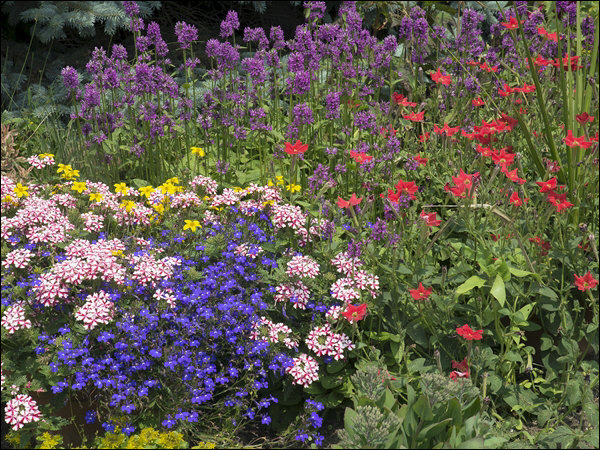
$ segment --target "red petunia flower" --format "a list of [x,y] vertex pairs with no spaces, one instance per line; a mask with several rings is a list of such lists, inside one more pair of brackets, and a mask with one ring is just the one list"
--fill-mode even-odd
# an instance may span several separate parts
[[285,150],[284,150],[287,154],[292,155],[300,154],[306,152],[308,148],[308,144],[304,144],[299,140],[298,139],[294,145],[288,142],[285,142]]
[[357,198],[355,193],[353,193],[350,199],[347,201],[339,197],[337,203],[340,208],[350,208],[348,207],[359,205],[362,200],[362,198]]
[[466,356],[463,361],[459,362],[452,360],[452,368],[457,370],[452,371],[450,375],[450,379],[463,378],[469,378],[469,369],[467,360]]
[[459,127],[458,126],[453,128],[449,127],[447,123],[444,123],[444,127],[440,128],[435,124],[434,125],[434,132],[435,132],[441,135],[442,133],[446,133],[447,136],[452,136],[458,132],[459,131]]
[[427,213],[423,210],[420,214],[420,217],[424,219],[426,224],[429,226],[438,226],[442,223],[441,219],[436,219],[436,213],[435,212]]
[[526,180],[519,177],[517,173],[518,169],[516,168],[510,171],[504,167],[501,170],[506,176],[508,179],[514,182],[523,185],[526,181]]
[[515,190],[511,196],[509,200],[510,203],[516,206],[521,206],[525,200],[526,203],[528,200],[526,197],[523,201],[519,196],[518,194]]
[[555,188],[556,190],[557,185],[557,181],[556,177],[554,177],[544,182],[536,182],[540,188],[539,192],[542,193],[554,191]]
[[[510,22],[501,22],[501,23],[505,28],[510,29],[515,29],[519,28],[519,22],[515,17],[511,17],[509,21]],[[520,21],[521,25],[524,21]]]
[[350,155],[354,160],[360,164],[362,164],[366,162],[368,162],[374,157],[363,153],[355,152],[351,150]]
[[409,292],[414,300],[422,300],[426,299],[430,296],[432,292],[432,288],[425,289],[421,282],[419,285],[418,289],[413,289],[409,290]]
[[595,288],[598,284],[598,280],[594,279],[590,272],[581,277],[574,273],[576,287],[581,291],[586,291],[586,290]]
[[346,309],[342,314],[350,323],[355,323],[361,320],[365,317],[367,308],[367,304],[365,303],[360,305],[356,306],[349,304]]
[[425,134],[421,135],[419,135],[419,140],[422,144],[423,143],[430,139],[430,134],[429,132],[425,132]]
[[480,97],[476,99],[473,99],[472,101],[472,105],[476,107],[485,105],[485,103]]
[[584,135],[580,137],[574,137],[571,129],[567,131],[567,136],[564,140],[565,144],[570,147],[573,147],[578,146],[585,149],[589,148],[592,144],[592,142],[587,141],[585,135]]
[[474,330],[467,324],[466,324],[461,327],[456,328],[456,330],[457,334],[461,336],[467,340],[482,340],[483,330]]
[[575,117],[578,123],[582,125],[588,122],[593,122],[595,118],[593,117],[595,116],[591,116],[586,112],[583,113],[575,116]]
[[498,152],[493,152],[491,157],[495,164],[499,165],[506,170],[514,161],[515,155],[511,153],[507,153],[503,148]]
[[420,164],[418,165],[426,165],[428,161],[428,158],[422,158],[418,153],[415,157],[413,157],[414,160]]
[[431,74],[431,77],[434,82],[443,84],[444,85],[450,85],[452,81],[452,79],[450,75],[445,75],[441,73],[440,68],[438,68],[437,72]]
[[498,70],[498,66],[493,66],[491,67],[487,65],[487,62],[484,62],[484,63],[480,65],[480,69],[485,70],[488,72],[492,72],[496,73]]
[[553,191],[552,191],[547,194],[547,200],[556,207],[558,213],[562,211],[562,210],[567,209],[575,205],[566,200],[567,193],[559,194]]
[[409,120],[415,122],[421,122],[425,119],[424,118],[425,111],[422,111],[418,113],[412,112],[410,114],[404,115],[403,116],[404,119]]

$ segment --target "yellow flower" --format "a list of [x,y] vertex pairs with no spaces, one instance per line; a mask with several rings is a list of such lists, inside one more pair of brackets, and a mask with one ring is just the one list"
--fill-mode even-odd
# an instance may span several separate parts
[[18,196],[16,197],[20,198],[24,196],[27,197],[29,196],[28,190],[28,187],[21,184],[22,183],[17,183],[16,187],[13,189],[14,193]]
[[153,207],[156,212],[160,214],[163,214],[165,209],[163,204],[161,203],[160,203],[156,205],[153,205]]
[[235,193],[240,192],[244,189],[240,188],[242,187],[236,186],[233,188]]
[[274,204],[274,200],[269,200],[262,203],[263,206],[272,205]]
[[166,183],[177,184],[179,184],[179,180],[178,177],[173,177],[171,178],[167,180],[166,179]]
[[268,184],[269,187],[275,186],[274,185],[271,179],[269,179],[267,184]]
[[281,176],[276,176],[277,184],[278,185],[283,185],[284,183],[283,176],[279,175]]
[[79,170],[69,169],[71,168],[66,168],[61,176],[63,178],[67,180],[72,180],[75,178],[80,176],[79,174]]
[[129,189],[128,188],[125,183],[117,183],[119,184],[114,184],[116,194],[117,193],[122,193],[126,195],[127,195]]
[[211,197],[209,196],[204,196],[203,199],[205,201],[210,201],[211,199]]
[[100,202],[103,198],[103,195],[100,193],[95,192],[89,194],[89,200],[92,201]]
[[141,194],[146,196],[146,198],[149,198],[151,194],[155,191],[153,187],[151,186],[146,186],[138,188],[138,190]]
[[133,208],[135,206],[135,202],[130,200],[124,200],[120,205],[120,207],[125,208],[127,212],[130,212]]
[[122,250],[115,250],[111,252],[113,256],[123,256],[123,254],[124,254]]
[[81,194],[86,188],[86,182],[74,182],[71,188],[71,190],[77,191],[77,192]]
[[168,179],[167,182],[166,182],[157,188],[158,189],[164,194],[168,194],[171,195],[177,192],[176,186],[172,184]]
[[71,165],[59,164],[58,165],[57,173],[65,172],[67,171],[71,171],[72,169]]
[[185,220],[185,224],[182,230],[191,229],[192,232],[195,232],[197,227],[203,228],[198,220]]
[[47,153],[43,153],[38,155],[38,158],[43,159],[50,159],[54,158],[54,154]]
[[287,185],[286,188],[287,190],[292,192],[293,193],[301,190],[301,186],[300,185],[290,184],[291,185]]
[[204,152],[203,148],[199,147],[191,147],[191,149],[192,153],[196,154],[200,157],[204,157],[205,156],[205,152]]

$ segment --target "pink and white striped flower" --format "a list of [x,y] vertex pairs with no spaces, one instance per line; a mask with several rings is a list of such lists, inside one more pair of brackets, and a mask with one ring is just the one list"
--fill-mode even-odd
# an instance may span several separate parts
[[20,301],[6,308],[1,320],[1,325],[11,334],[21,329],[27,329],[32,327],[31,321],[25,318],[25,313],[24,302]]
[[28,266],[31,258],[34,256],[34,253],[27,249],[18,249],[12,251],[7,254],[5,258],[2,262],[2,266],[8,269],[12,264],[17,268],[24,268]]
[[287,265],[287,275],[291,277],[296,276],[302,278],[306,277],[311,278],[315,278],[319,273],[319,266],[317,262],[309,256],[296,255],[290,260]]
[[293,384],[299,384],[307,388],[313,382],[318,380],[319,378],[318,374],[319,366],[316,360],[310,356],[302,352],[297,358],[293,358],[294,365],[287,368],[286,372],[293,376]]
[[114,313],[114,303],[110,300],[110,295],[102,290],[98,292],[87,296],[86,303],[75,312],[76,319],[83,321],[85,330],[90,330],[101,324],[107,324],[113,319]]
[[23,394],[19,394],[13,399],[7,402],[5,409],[5,419],[8,424],[12,425],[12,429],[16,431],[22,428],[26,424],[32,422],[36,422],[40,420],[42,416],[37,406],[37,403],[29,395]]

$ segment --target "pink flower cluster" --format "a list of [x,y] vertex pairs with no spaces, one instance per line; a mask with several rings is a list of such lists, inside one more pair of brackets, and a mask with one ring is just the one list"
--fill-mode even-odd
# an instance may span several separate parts
[[317,356],[331,356],[336,360],[344,359],[344,349],[353,350],[355,346],[345,333],[341,333],[340,334],[332,332],[329,322],[322,327],[315,327],[309,334],[305,341],[309,349],[315,352]]
[[306,220],[306,218],[300,207],[286,204],[280,205],[276,204],[272,206],[272,222],[276,229],[280,229],[285,227],[289,227],[295,230],[302,228]]
[[2,266],[8,269],[13,264],[16,268],[24,268],[28,266],[30,260],[34,255],[34,253],[27,249],[18,249],[12,251],[7,254],[5,258],[2,262]]
[[98,292],[87,296],[85,304],[75,312],[75,318],[82,321],[86,330],[94,329],[99,324],[107,324],[112,320],[114,313],[114,305],[111,300],[110,295],[102,290]]
[[84,219],[84,229],[89,232],[98,232],[102,230],[103,226],[104,217],[99,215],[94,214],[91,212],[81,214],[82,219]]
[[22,199],[22,204],[20,208],[12,218],[3,217],[0,225],[1,229],[0,235],[3,239],[7,239],[11,236],[13,231],[23,233],[31,243],[61,243],[67,241],[67,233],[75,229],[74,225],[70,223],[68,219],[57,206],[54,199],[46,200],[33,195]]
[[359,258],[355,257],[349,257],[347,252],[342,252],[335,256],[330,262],[336,267],[337,271],[349,277],[353,275],[357,267],[362,266],[362,262]]
[[281,342],[288,348],[297,348],[298,344],[295,340],[290,337],[292,330],[282,323],[274,323],[262,315],[260,321],[254,323],[250,336],[250,340],[261,340],[273,343]]
[[198,175],[189,183],[193,188],[197,188],[199,185],[205,189],[207,195],[212,196],[217,193],[218,183],[209,177],[201,176],[203,175]]
[[301,278],[307,277],[312,279],[316,277],[319,273],[319,265],[314,259],[309,256],[296,255],[289,261],[287,265],[287,270],[286,272],[289,277],[297,276]]
[[174,267],[182,263],[177,258],[171,257],[167,257],[157,260],[151,255],[147,253],[141,256],[131,256],[130,261],[135,265],[135,269],[132,275],[132,278],[141,284],[146,285],[150,284],[154,287],[160,279],[167,279],[171,277],[173,273]]
[[172,289],[168,288],[164,289],[164,290],[159,288],[155,292],[153,296],[153,298],[157,299],[158,300],[165,300],[168,305],[172,308],[176,307],[174,292]]
[[294,297],[293,306],[296,309],[305,309],[310,296],[310,290],[300,281],[293,283],[285,283],[276,287],[276,291],[277,293],[274,298],[274,302],[280,302],[291,301]]
[[54,165],[55,161],[52,157],[49,157],[41,158],[35,154],[27,159],[27,162],[32,166],[37,169],[41,169],[47,166],[49,166]]
[[24,302],[20,301],[8,307],[5,311],[1,320],[1,325],[11,334],[20,329],[26,329],[31,328],[32,324],[31,321],[25,318],[25,313]]
[[319,378],[318,374],[319,366],[316,360],[310,356],[302,352],[297,358],[293,358],[294,365],[287,368],[286,372],[292,375],[294,384],[299,384],[307,388],[313,382],[318,380]]
[[23,427],[26,424],[32,422],[36,422],[40,420],[42,416],[37,406],[37,403],[29,395],[23,394],[19,394],[13,399],[7,402],[5,409],[5,419],[8,424],[12,425],[12,429],[16,431]]

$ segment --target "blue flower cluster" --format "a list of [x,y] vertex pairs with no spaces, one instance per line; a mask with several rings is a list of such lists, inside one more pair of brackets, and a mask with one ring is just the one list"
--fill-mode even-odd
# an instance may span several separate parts
[[[170,254],[175,248],[180,262],[172,277],[154,285],[142,285],[133,280],[127,280],[126,287],[103,286],[115,303],[117,313],[113,322],[83,334],[63,326],[56,336],[41,335],[39,352],[55,355],[50,365],[51,371],[67,375],[51,388],[57,394],[68,388],[74,390],[95,387],[111,413],[105,423],[108,427],[112,416],[126,415],[135,423],[135,414],[152,417],[148,409],[160,402],[163,427],[171,428],[179,422],[193,423],[218,409],[223,420],[224,412],[269,424],[268,408],[275,398],[259,394],[269,387],[268,370],[282,375],[291,363],[290,357],[276,352],[268,342],[249,339],[253,323],[267,307],[262,295],[271,288],[259,279],[259,271],[273,267],[274,258],[267,256],[243,255],[237,250],[243,243],[252,249],[271,239],[268,216],[256,214],[256,219],[239,217],[235,207],[229,210],[234,219],[225,225],[217,223],[205,225],[200,234],[168,238],[169,232],[161,233],[164,242],[150,239],[151,247],[134,251],[135,256],[167,244]],[[155,294],[158,290],[168,291],[174,300],[171,305]],[[91,411],[87,420],[97,417]]]

